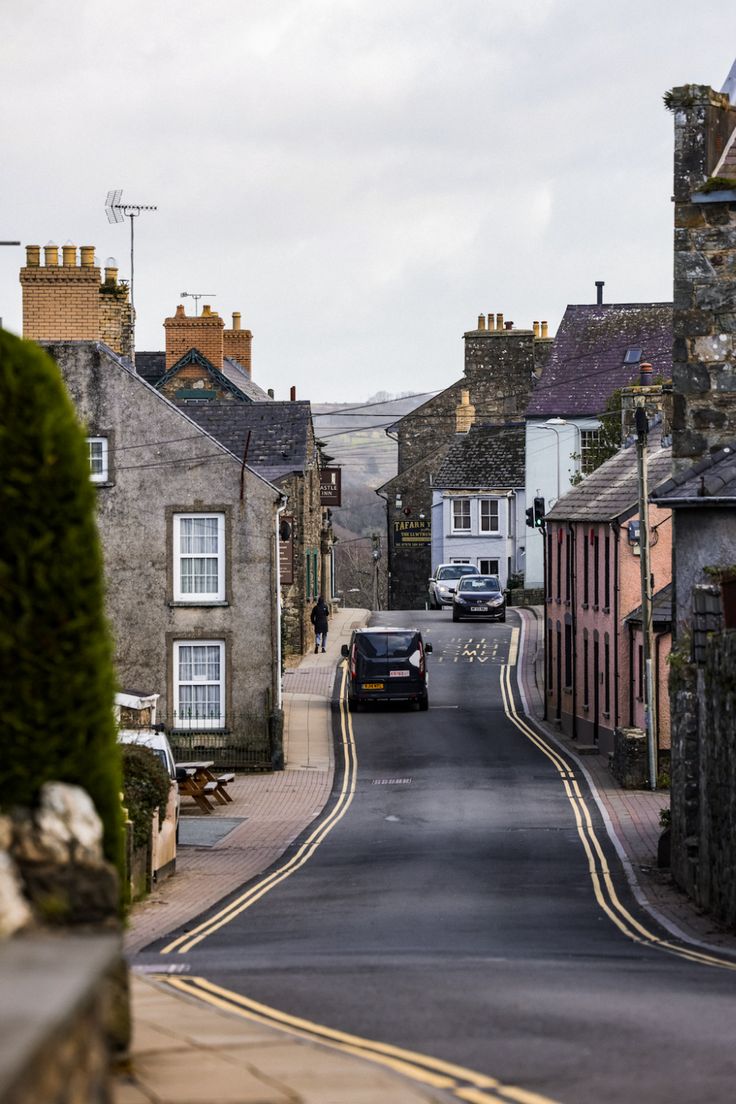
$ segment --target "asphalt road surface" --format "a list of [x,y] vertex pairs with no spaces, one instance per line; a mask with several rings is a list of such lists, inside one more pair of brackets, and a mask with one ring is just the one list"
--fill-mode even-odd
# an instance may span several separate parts
[[[732,1102],[736,1097],[736,972],[729,964],[675,942],[632,899],[594,801],[566,760],[521,718],[513,664],[519,633],[513,612],[506,624],[453,623],[447,611],[374,615],[373,624],[417,625],[432,642],[429,712],[385,705],[353,715],[335,706],[336,756],[344,764],[316,846],[298,851],[294,871],[200,939],[175,960],[202,987],[257,1013],[317,1037],[327,1028],[338,1043],[349,1033],[380,1057],[435,1086],[437,1099],[575,1104]],[[141,956],[152,963],[163,943]]]

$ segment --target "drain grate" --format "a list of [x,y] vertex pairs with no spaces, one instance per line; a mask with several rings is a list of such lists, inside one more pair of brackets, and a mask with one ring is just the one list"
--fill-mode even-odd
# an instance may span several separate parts
[[388,778],[372,779],[372,785],[394,785],[409,784],[413,781],[411,777],[405,777],[403,778]]

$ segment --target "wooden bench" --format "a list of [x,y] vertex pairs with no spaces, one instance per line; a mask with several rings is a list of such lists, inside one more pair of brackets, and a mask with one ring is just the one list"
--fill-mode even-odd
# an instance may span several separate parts
[[219,775],[216,780],[218,789],[217,790],[217,794],[221,794],[224,799],[223,804],[228,802],[232,803],[233,799],[227,791],[228,784],[234,781],[235,777],[234,773],[224,773],[226,774]]

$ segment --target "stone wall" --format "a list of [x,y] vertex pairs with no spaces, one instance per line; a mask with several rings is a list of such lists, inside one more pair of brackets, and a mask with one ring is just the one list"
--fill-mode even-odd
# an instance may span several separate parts
[[80,935],[51,936],[42,932],[7,942],[0,946],[0,972],[4,980],[0,997],[0,1098],[4,1104],[109,1104],[111,1062],[116,1053],[127,1045],[127,1026],[121,1033],[120,1016],[120,984],[125,975],[118,936]]
[[736,193],[731,193],[731,201],[698,202],[707,198],[699,191],[716,168],[725,145],[736,126],[736,109],[730,105],[728,97],[705,86],[687,86],[672,90],[670,103],[675,115],[675,164],[674,187],[675,209],[673,382],[674,386],[673,451],[676,466],[684,467],[734,438],[733,411],[736,380]]

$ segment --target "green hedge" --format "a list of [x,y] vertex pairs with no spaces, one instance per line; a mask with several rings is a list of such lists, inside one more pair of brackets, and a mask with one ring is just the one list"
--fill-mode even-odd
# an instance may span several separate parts
[[3,745],[3,805],[35,805],[41,786],[49,779],[77,784],[88,790],[103,821],[105,855],[122,870],[121,770],[113,713],[114,689],[111,640],[103,611],[102,560],[95,523],[96,493],[90,480],[87,444],[55,363],[37,345],[17,339],[0,329],[0,711]]
[[151,831],[153,813],[158,808],[160,824],[165,816],[171,781],[168,773],[161,761],[151,749],[133,744],[124,744],[122,749],[123,785],[124,802],[133,826],[133,839],[135,847],[141,847],[147,844]]

